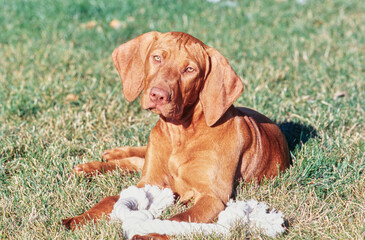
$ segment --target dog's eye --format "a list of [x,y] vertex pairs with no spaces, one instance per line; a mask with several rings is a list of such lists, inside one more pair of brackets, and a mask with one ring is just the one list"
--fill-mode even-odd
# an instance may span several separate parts
[[194,71],[194,68],[190,67],[188,67],[184,70],[187,72],[191,72],[190,73]]
[[155,61],[160,62],[161,62],[161,57],[158,55],[154,55],[153,58]]

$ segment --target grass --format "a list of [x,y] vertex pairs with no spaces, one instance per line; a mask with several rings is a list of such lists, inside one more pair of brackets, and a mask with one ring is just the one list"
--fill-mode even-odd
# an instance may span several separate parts
[[[237,6],[229,6],[225,0],[215,4],[207,1],[158,1],[124,0],[96,1],[76,0],[52,1],[2,0],[0,14],[0,238],[5,239],[111,239],[122,238],[121,225],[104,221],[97,225],[89,225],[81,231],[67,231],[60,223],[60,219],[82,213],[104,197],[117,194],[122,189],[138,182],[139,174],[122,174],[118,172],[89,179],[69,177],[71,170],[77,163],[99,160],[103,150],[124,145],[145,145],[150,131],[158,117],[140,109],[138,102],[128,104],[122,94],[121,84],[111,61],[111,51],[120,44],[142,33],[154,30],[163,32],[175,30],[187,32],[221,51],[228,59],[238,74],[243,77],[245,91],[235,104],[256,109],[278,122],[291,123],[296,129],[284,129],[288,135],[297,135],[292,139],[306,139],[301,143],[292,144],[293,166],[272,181],[266,181],[259,185],[254,183],[240,183],[236,190],[238,199],[254,198],[282,211],[291,225],[282,239],[365,239],[365,193],[364,128],[365,42],[365,5],[358,0],[294,1],[290,0],[262,1],[237,1]],[[227,239],[268,238],[259,233],[247,231],[246,227],[237,227]],[[118,29],[109,28],[109,21],[119,19],[123,26]],[[191,239],[221,239],[215,235],[208,237],[191,235]],[[303,138],[305,128],[314,129],[315,135]],[[96,27],[87,28],[85,23],[96,21]],[[335,97],[342,92],[343,97]]]

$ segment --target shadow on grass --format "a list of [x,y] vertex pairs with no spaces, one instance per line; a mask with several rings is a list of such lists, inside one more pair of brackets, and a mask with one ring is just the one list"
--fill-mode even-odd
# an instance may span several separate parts
[[[283,121],[285,122],[281,122],[277,123],[277,124],[285,136],[288,144],[289,150],[292,154],[296,148],[297,149],[300,150],[301,146],[307,142],[309,140],[318,136],[317,132],[312,126],[303,124],[302,123],[287,121]],[[292,163],[292,158],[291,160],[291,165]]]
[[[300,151],[301,147],[312,138],[318,137],[318,133],[317,132],[312,126],[303,124],[302,123],[287,121],[283,121],[285,122],[278,122],[277,124],[285,136],[288,144],[289,150],[292,154],[293,154],[299,151]],[[289,232],[289,230],[294,219],[284,219],[283,227],[286,229],[284,235],[287,235]],[[292,166],[292,155],[290,157],[290,163]]]

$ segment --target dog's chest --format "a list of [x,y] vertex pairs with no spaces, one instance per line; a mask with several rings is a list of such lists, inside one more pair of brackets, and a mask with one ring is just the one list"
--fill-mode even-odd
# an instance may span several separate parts
[[180,168],[185,164],[187,164],[191,159],[191,154],[187,154],[186,148],[186,144],[180,140],[179,142],[178,140],[172,150],[171,154],[168,160],[168,168],[169,172],[174,179],[178,178],[181,173],[179,173]]
[[171,177],[170,179],[171,179],[170,185],[174,192],[178,193],[180,197],[184,201],[194,196],[194,194],[191,187],[186,178],[189,176],[186,172],[187,169],[190,168],[189,166],[193,160],[193,156],[189,154],[183,154],[180,150],[176,149],[173,154],[172,153],[168,161],[168,170]]
[[193,140],[189,141],[181,141],[179,145],[177,144],[171,148],[172,150],[167,162],[168,171],[171,176],[175,181],[180,178],[187,180],[186,178],[193,172],[198,171],[204,171],[204,166],[208,166],[211,159],[207,156],[217,156],[213,149],[209,148],[209,146],[200,144]]

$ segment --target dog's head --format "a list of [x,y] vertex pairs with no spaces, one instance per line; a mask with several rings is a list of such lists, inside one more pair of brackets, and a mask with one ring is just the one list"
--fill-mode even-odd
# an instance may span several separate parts
[[226,59],[215,49],[207,46],[199,40],[186,33],[174,32],[163,33],[155,32],[150,32],[141,35],[115,49],[112,55],[114,64],[118,71],[122,81],[124,95],[129,102],[133,101],[143,92],[141,99],[141,105],[143,109],[148,109],[169,119],[179,120],[186,113],[186,109],[200,101],[202,105],[207,124],[212,127],[241,94],[243,90],[243,84]]

